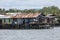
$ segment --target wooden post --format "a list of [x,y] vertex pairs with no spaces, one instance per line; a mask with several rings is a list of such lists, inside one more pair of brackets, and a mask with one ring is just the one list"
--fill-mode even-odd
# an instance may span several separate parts
[[19,19],[17,19],[18,28],[19,30]]
[[2,20],[2,28],[3,28],[6,26],[4,25],[5,21],[4,22],[5,18],[4,17]]

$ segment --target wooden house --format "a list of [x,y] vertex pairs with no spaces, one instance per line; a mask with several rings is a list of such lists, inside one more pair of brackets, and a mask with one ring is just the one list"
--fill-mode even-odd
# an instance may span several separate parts
[[[6,15],[0,15],[0,24],[2,24],[3,28],[6,26],[7,29],[9,27],[9,28],[29,28],[30,25],[32,27],[33,24],[35,26],[39,28],[38,26],[40,26],[40,25],[48,24],[50,22],[52,23],[54,19],[54,17],[48,17],[48,16],[44,16],[44,15],[42,15],[41,13],[17,13],[17,14],[6,14]],[[10,27],[9,26],[10,26]]]

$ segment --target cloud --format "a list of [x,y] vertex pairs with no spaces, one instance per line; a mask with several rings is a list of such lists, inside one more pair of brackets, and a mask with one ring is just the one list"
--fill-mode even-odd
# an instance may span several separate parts
[[0,3],[0,8],[4,8],[7,9],[11,8],[24,9],[28,9],[37,8],[41,8],[45,6],[50,6],[54,5],[59,7],[60,7],[60,6],[59,6],[60,2],[59,3],[60,0],[55,1],[57,0],[1,0]]

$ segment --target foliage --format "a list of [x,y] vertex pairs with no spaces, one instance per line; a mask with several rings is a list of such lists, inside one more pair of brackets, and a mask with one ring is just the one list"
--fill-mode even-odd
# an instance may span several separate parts
[[44,7],[42,10],[42,11],[45,15],[50,14],[59,15],[60,13],[60,9],[58,7],[52,6],[50,7]]
[[30,13],[41,12],[46,15],[49,14],[59,15],[60,13],[60,9],[58,7],[54,6],[49,6],[51,7],[44,7],[41,9],[27,9],[23,10],[17,9],[12,9],[6,10],[3,8],[4,9],[0,8],[0,14],[11,13],[21,12],[24,13]]

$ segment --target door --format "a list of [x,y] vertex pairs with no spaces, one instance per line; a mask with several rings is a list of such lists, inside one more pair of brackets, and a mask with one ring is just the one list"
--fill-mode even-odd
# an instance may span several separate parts
[[0,20],[0,24],[2,24],[2,20]]
[[2,29],[2,20],[0,18],[0,29]]

